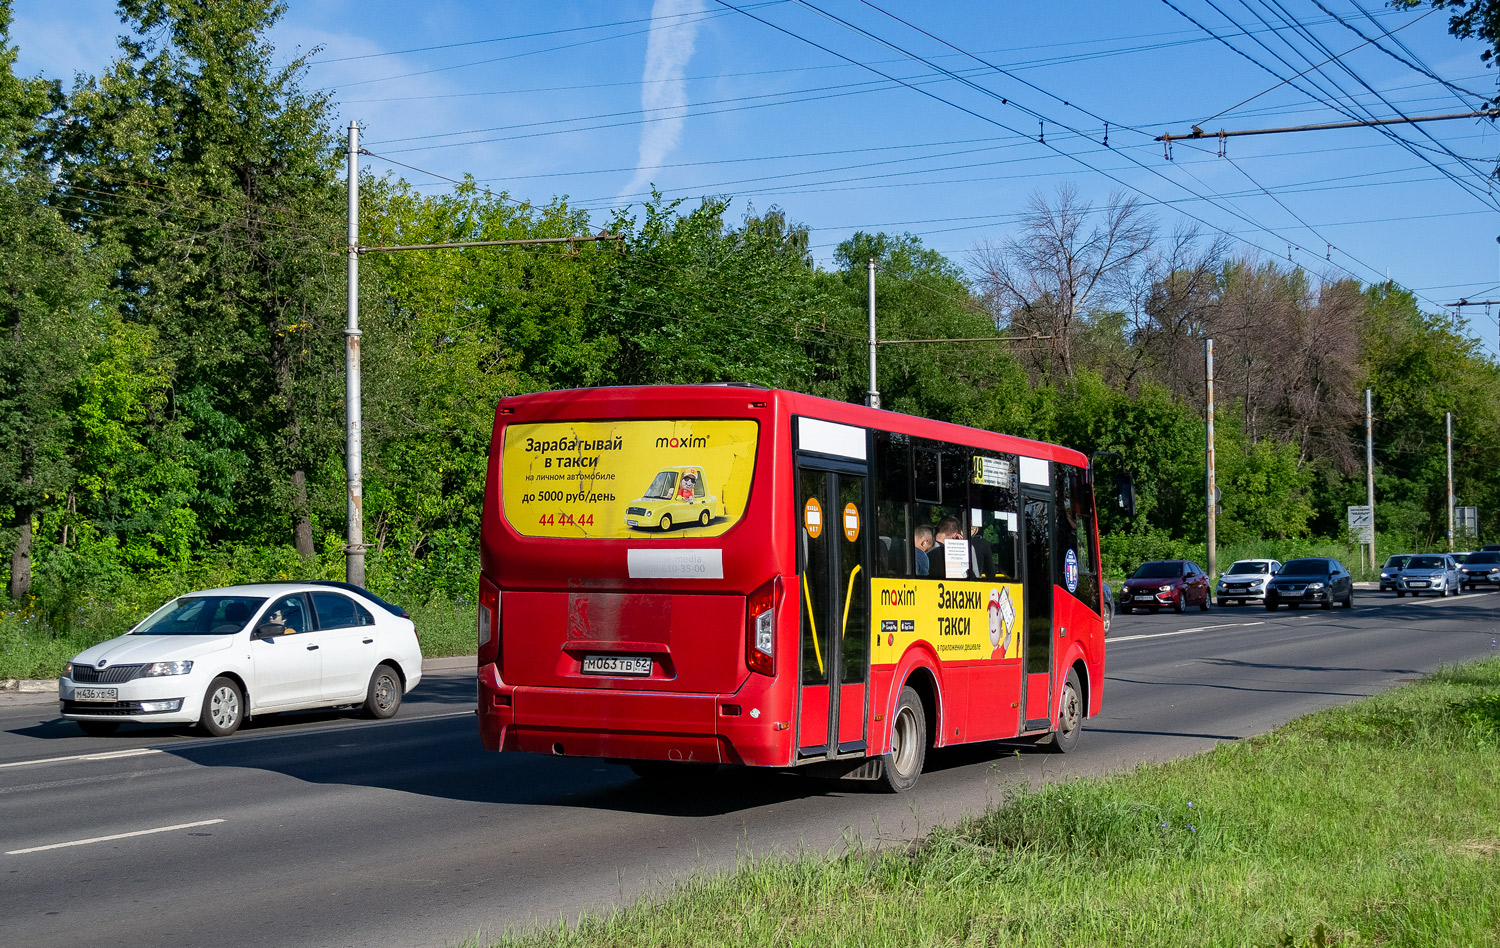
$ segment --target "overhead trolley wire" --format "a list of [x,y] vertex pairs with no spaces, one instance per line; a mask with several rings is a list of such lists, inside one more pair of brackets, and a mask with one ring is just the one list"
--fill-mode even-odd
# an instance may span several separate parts
[[[1234,52],[1278,79],[1283,79],[1276,71],[1242,50],[1184,11],[1171,0],[1161,0],[1165,5]],[[1288,81],[1289,85],[1310,98],[1351,119],[1358,120],[1372,116],[1368,109],[1363,109],[1356,100],[1352,106],[1364,114],[1358,114],[1342,104],[1329,99],[1329,94],[1320,89],[1315,94],[1299,86],[1293,81]],[[1387,129],[1379,128],[1380,133],[1426,163],[1438,168],[1429,158],[1413,147],[1412,143]],[[1439,168],[1440,172],[1473,196],[1490,206],[1494,206],[1492,201],[1486,200],[1487,196],[1448,171]],[[1244,33],[1247,29],[1211,0],[1204,0],[1236,29]],[[1290,69],[1296,68],[1278,53],[1252,34],[1252,39],[1268,53]],[[1348,93],[1340,89],[1339,94],[1348,98]],[[1306,61],[1311,62],[1310,58],[1303,56]],[[1263,23],[1270,24],[1261,17]]]
[[[1315,49],[1326,51],[1328,46],[1309,29],[1295,20],[1279,0],[1259,0],[1269,10],[1273,5],[1279,12],[1278,16],[1300,35],[1304,36]],[[1336,60],[1336,65],[1352,79],[1378,98],[1387,107],[1403,119],[1410,118],[1374,88],[1347,63]],[[1414,129],[1446,154],[1458,161],[1463,161],[1422,125],[1413,125]],[[1409,141],[1395,133],[1393,129],[1382,127],[1381,132],[1406,146],[1412,145]],[[1490,204],[1500,209],[1500,205],[1495,205],[1487,175],[1482,178],[1485,186],[1483,193],[1490,198]],[[1326,13],[1330,13],[1320,0],[1312,1]],[[1369,117],[1374,118],[1373,113],[1356,103]],[[1445,172],[1454,178],[1455,183],[1465,184],[1455,175]],[[1247,0],[1240,0],[1242,4],[1248,6]],[[1432,163],[1430,159],[1423,156],[1424,160]]]
[[[1011,104],[1009,99],[953,73],[927,59],[872,34],[831,14],[823,13],[825,17],[842,23],[852,30],[924,64],[1004,104]],[[1153,203],[1166,204],[1167,200],[1157,197],[1105,170],[1091,165],[1075,154],[1067,152],[1044,140],[1037,142],[1062,156],[1068,158],[1132,191],[1141,195]],[[1179,182],[1174,182],[1159,171],[1138,161],[1122,148],[1119,152],[1131,163],[1182,190],[1257,227],[1259,223],[1217,203],[1211,198],[1194,192]],[[997,119],[982,114],[922,88],[915,87],[896,77],[886,76],[891,80],[906,85],[913,90],[982,120],[1017,134],[1016,130]],[[861,63],[816,42],[770,22],[752,13],[745,12],[745,16],[847,61],[854,62],[880,75],[887,75],[872,67]],[[1177,207],[1178,212],[1215,231],[1229,235],[1228,231]],[[1239,239],[1269,254],[1269,250],[1239,236]],[[1059,127],[1077,134],[1077,130],[1064,123],[1054,121]],[[1015,106],[1033,117],[1042,114],[1031,109]],[[1294,244],[1309,257],[1315,256],[1311,250]],[[733,7],[727,0],[715,0],[722,5]]]

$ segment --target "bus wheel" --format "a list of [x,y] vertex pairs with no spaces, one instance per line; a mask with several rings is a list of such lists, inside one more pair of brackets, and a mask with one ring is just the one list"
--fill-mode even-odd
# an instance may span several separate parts
[[664,532],[668,531],[671,529],[673,521],[670,514],[663,514],[659,522],[659,529]]
[[882,757],[883,776],[889,789],[894,792],[903,792],[910,789],[916,784],[924,766],[927,740],[927,731],[923,706],[915,690],[906,685],[902,690],[892,723],[890,751]]
[[1070,669],[1063,692],[1059,714],[1058,729],[1048,735],[1039,743],[1052,752],[1065,753],[1071,750],[1078,742],[1084,716],[1080,684],[1076,672]]

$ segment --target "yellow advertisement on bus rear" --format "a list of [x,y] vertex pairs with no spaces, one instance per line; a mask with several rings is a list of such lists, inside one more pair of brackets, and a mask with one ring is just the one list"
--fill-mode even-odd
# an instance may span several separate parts
[[757,421],[741,420],[671,420],[519,424],[506,427],[502,458],[502,502],[506,520],[523,536],[558,538],[660,538],[717,537],[735,525],[744,514],[753,477],[758,434]]
[[914,641],[927,641],[943,661],[960,661],[1017,659],[1021,656],[1022,588],[1020,584],[980,580],[880,579],[871,582],[873,631],[872,665],[895,664]]

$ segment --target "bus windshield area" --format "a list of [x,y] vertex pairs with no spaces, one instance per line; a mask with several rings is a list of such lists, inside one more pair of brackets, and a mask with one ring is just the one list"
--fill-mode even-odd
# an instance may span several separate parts
[[667,500],[671,499],[678,475],[672,471],[663,471],[658,473],[643,496],[646,499]]

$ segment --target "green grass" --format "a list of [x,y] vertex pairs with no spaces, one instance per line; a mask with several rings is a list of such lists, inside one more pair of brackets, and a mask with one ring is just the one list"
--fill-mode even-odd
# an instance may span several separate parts
[[889,945],[1310,946],[1500,946],[1500,658],[1441,672],[1422,682],[1352,705],[1315,713],[1266,736],[1222,746],[1206,754],[1109,778],[1010,790],[1005,804],[961,825],[940,829],[908,847],[868,849],[842,858],[768,859],[687,883],[665,898],[499,942],[511,946]]
[[[168,593],[148,604],[117,603],[112,605],[88,604],[65,632],[49,627],[43,616],[13,606],[0,612],[0,678],[53,678],[59,674],[64,663],[86,648],[124,632],[173,594]],[[471,603],[438,602],[409,606],[408,610],[416,626],[423,654],[427,658],[470,655],[475,651],[476,609]]]

